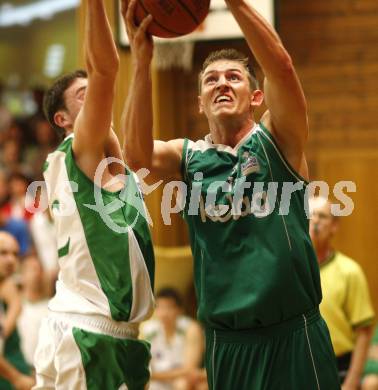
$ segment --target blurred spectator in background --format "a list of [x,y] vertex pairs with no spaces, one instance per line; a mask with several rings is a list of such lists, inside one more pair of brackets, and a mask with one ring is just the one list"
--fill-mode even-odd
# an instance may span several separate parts
[[337,360],[340,379],[343,390],[356,390],[360,388],[361,378],[371,337],[374,318],[374,313],[365,276],[359,264],[333,248],[331,242],[338,228],[338,219],[331,212],[331,203],[325,198],[319,196],[309,200],[310,218],[310,233],[320,266],[320,273],[323,297],[320,307],[321,313],[328,325]]
[[[12,277],[18,266],[19,247],[17,242],[13,236],[5,232],[0,232],[0,303],[2,310],[0,317],[1,321],[2,336],[4,341],[3,355],[7,361],[19,371],[26,375],[30,372],[27,364],[20,349],[18,333],[16,327],[17,320],[21,310],[21,297],[15,282]],[[11,385],[8,381],[0,379],[0,389],[5,390],[12,389]]]
[[0,209],[8,202],[9,196],[9,191],[8,187],[6,173],[3,171],[5,170],[0,169]]
[[2,208],[0,208],[0,232],[7,232],[14,236],[18,243],[20,251],[21,256],[25,255],[29,250],[31,246],[30,236],[28,226],[24,220],[20,219],[9,218]]
[[369,350],[368,355],[368,359],[365,366],[363,383],[361,390],[378,390],[378,326],[376,326],[374,335]]
[[27,223],[31,216],[24,208],[25,198],[25,194],[27,182],[23,175],[15,174],[10,183],[4,171],[0,169],[0,231],[5,231],[10,233],[17,239],[20,249],[21,257],[30,250],[31,244],[30,231]]
[[49,293],[50,289],[43,267],[41,263],[36,255],[29,255],[23,260],[21,268],[22,305],[22,309],[17,324],[21,342],[21,349],[27,363],[28,363],[31,369],[33,365],[33,359],[38,339],[38,334],[42,318],[46,317],[48,313],[48,307]]
[[3,378],[13,385],[16,390],[30,390],[34,384],[34,379],[31,377],[25,375],[20,372],[0,355],[0,377]]
[[8,181],[9,197],[8,201],[3,205],[2,209],[5,214],[6,218],[22,219],[26,222],[29,222],[33,214],[29,212],[30,208],[34,204],[35,200],[31,198],[27,191],[28,185],[32,182],[27,176],[22,173],[17,171],[13,171],[8,177]]
[[20,147],[20,151],[22,152],[24,145],[24,141],[26,133],[27,135],[28,130],[27,121],[19,119],[14,118],[11,123],[7,131],[7,139],[15,141],[19,146]]
[[46,91],[44,87],[36,85],[32,89],[32,95],[35,106],[35,111],[33,117],[44,117],[43,110],[43,100],[45,92]]
[[[25,203],[32,206],[35,199],[28,199],[26,189],[31,180],[39,180],[42,176],[42,161],[51,150],[50,146],[57,142],[50,128],[46,126],[46,122],[37,111],[32,117],[13,118],[2,100],[0,90],[0,232],[0,281],[0,287],[2,335],[5,339],[3,344],[5,357],[0,356],[0,376],[7,380],[0,380],[0,390],[15,388],[22,390],[30,389],[35,381],[25,374],[31,365],[36,334],[38,330],[40,317],[45,315],[48,296],[51,292],[56,278],[57,256],[55,238],[52,234],[48,212],[38,212],[34,215],[25,210]],[[36,256],[29,256],[23,261],[21,279],[23,288],[21,296],[11,276],[14,272],[18,260],[16,254],[18,247],[13,238],[5,232],[12,233],[19,243],[20,254],[23,255],[31,250],[31,241],[29,229],[32,233],[36,251],[40,254],[47,266],[48,272],[44,271]],[[21,312],[19,318],[20,306],[22,301]],[[25,360],[21,348],[25,353]]]
[[17,171],[22,171],[22,163],[21,147],[18,141],[13,139],[6,139],[2,145],[1,149],[0,160],[0,169],[4,171],[7,174]]
[[183,315],[182,305],[182,301],[177,291],[171,288],[163,288],[156,295],[156,308],[154,318],[142,324],[141,331],[142,337],[151,343],[151,375],[150,390],[192,390],[207,389],[207,383],[205,371],[201,367],[203,359],[204,349],[204,339],[203,332],[198,323],[190,318]]
[[10,112],[6,106],[4,100],[4,91],[5,89],[4,84],[0,79],[0,145],[2,144],[3,138],[12,121],[12,117]]
[[3,133],[1,138],[2,142],[0,145],[1,150],[0,167],[9,174],[16,171],[31,173],[28,169],[28,166],[24,164],[24,160],[23,156],[25,143],[29,130],[29,125],[27,120],[13,119],[9,127]]
[[55,150],[59,142],[57,134],[52,128],[46,119],[42,116],[36,116],[31,123],[31,127],[33,139],[33,143],[30,144],[25,152],[25,160],[29,168],[33,173],[34,180],[43,180],[42,172],[44,163],[48,154]]

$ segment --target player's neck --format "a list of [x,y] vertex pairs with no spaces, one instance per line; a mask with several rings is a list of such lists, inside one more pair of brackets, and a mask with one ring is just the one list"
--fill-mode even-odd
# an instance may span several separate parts
[[250,131],[254,125],[254,121],[251,118],[251,120],[240,122],[230,120],[232,121],[213,122],[210,126],[210,131],[212,140],[214,144],[219,144],[226,145],[230,146],[234,148]]
[[64,137],[66,138],[67,137],[72,134],[73,134],[73,129],[65,129]]

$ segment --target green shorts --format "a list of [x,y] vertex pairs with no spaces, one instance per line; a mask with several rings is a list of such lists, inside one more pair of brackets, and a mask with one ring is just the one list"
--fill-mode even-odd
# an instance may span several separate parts
[[272,326],[250,330],[230,331],[211,329],[206,329],[206,366],[210,390],[333,390],[340,389],[335,357],[326,323],[320,315],[318,308],[309,312],[279,324]]
[[76,343],[81,352],[83,366],[85,371],[87,387],[89,389],[97,390],[126,388],[130,390],[143,390],[148,383],[150,374],[149,371],[150,352],[147,343],[139,340],[113,338],[109,336],[91,333],[80,329],[74,328],[73,333]]

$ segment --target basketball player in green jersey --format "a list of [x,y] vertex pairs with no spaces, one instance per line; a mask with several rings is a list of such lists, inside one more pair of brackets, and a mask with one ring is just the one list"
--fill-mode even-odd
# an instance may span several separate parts
[[[150,353],[148,345],[138,339],[138,324],[152,315],[153,305],[152,289],[154,266],[154,260],[148,225],[144,213],[144,204],[133,174],[123,165],[120,145],[111,130],[112,110],[115,82],[119,61],[110,26],[106,17],[104,0],[86,0],[85,50],[87,73],[79,71],[63,76],[47,91],[44,102],[45,113],[51,124],[66,136],[56,151],[47,156],[44,170],[49,206],[56,230],[60,271],[56,285],[56,293],[49,303],[50,314],[42,324],[35,358],[36,374],[36,389],[74,389],[83,390],[124,389],[143,390],[148,382]],[[107,165],[114,162],[114,158],[118,158],[118,164]],[[110,162],[104,157],[114,157]]]
[[123,3],[123,13],[130,41],[134,65],[134,82],[125,109],[124,121],[125,141],[125,156],[133,169],[148,168],[154,177],[167,180],[183,180],[187,188],[187,200],[184,215],[189,227],[194,263],[195,283],[199,306],[197,315],[206,327],[206,367],[210,389],[225,390],[335,390],[340,388],[335,363],[335,359],[326,325],[319,313],[318,304],[322,300],[317,262],[308,232],[308,221],[305,209],[305,190],[308,178],[304,149],[308,134],[306,101],[290,57],[276,33],[248,2],[240,0],[227,0],[226,4],[241,28],[249,46],[264,74],[265,102],[268,108],[259,123],[255,123],[254,110],[263,102],[263,92],[259,90],[246,65],[247,60],[233,50],[222,50],[209,55],[199,76],[199,109],[208,119],[210,134],[197,143],[183,138],[165,142],[152,140],[152,117],[150,64],[153,51],[153,42],[146,32],[152,16],[147,16],[138,28],[133,24],[134,1]]

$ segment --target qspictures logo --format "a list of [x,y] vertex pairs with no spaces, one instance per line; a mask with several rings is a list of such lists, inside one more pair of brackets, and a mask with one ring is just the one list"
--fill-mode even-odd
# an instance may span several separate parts
[[[252,215],[257,218],[265,218],[275,211],[280,215],[289,215],[294,192],[300,191],[304,193],[304,208],[307,218],[310,218],[307,200],[316,194],[326,199],[332,196],[337,202],[331,204],[331,213],[335,216],[348,216],[354,211],[354,203],[348,193],[356,192],[356,184],[351,181],[340,181],[332,188],[324,181],[313,181],[306,185],[304,182],[286,182],[282,183],[274,182],[247,182],[245,176],[232,183],[228,181],[213,181],[204,191],[203,186],[203,172],[196,172],[190,187],[183,181],[171,181],[163,184],[163,179],[152,184],[147,184],[146,180],[150,174],[149,169],[141,169],[134,173],[126,173],[130,172],[123,161],[113,157],[102,159],[96,170],[93,182],[93,204],[85,203],[83,206],[97,213],[108,228],[118,233],[126,233],[129,228],[135,226],[139,218],[143,218],[152,226],[152,220],[143,200],[143,197],[150,194],[163,185],[160,211],[165,225],[171,225],[171,216],[185,210],[189,216],[198,216],[204,224],[208,221],[223,223]],[[50,183],[42,181],[35,181],[27,188],[27,199],[39,199],[38,205],[34,202],[26,204],[25,208],[32,213],[44,211],[49,207],[52,215],[62,218],[72,216],[77,207],[73,193],[80,191],[79,184],[72,181],[55,183],[53,194]],[[111,217],[114,212],[124,207],[133,207],[136,211],[135,217],[126,226],[121,226]],[[104,184],[104,174],[109,165],[114,163],[120,164],[126,169],[124,174],[115,176]],[[115,193],[114,199],[109,203],[105,203],[102,189],[110,189],[116,183],[122,183],[122,189]],[[256,163],[252,160],[247,163],[246,169],[255,169]],[[135,180],[136,186],[129,184]],[[223,195],[219,201],[219,194]]]

